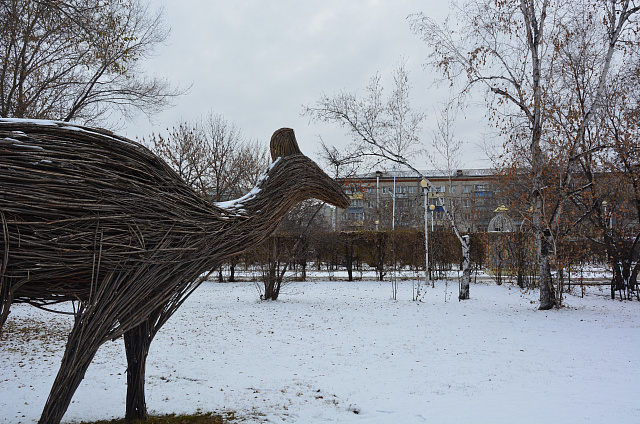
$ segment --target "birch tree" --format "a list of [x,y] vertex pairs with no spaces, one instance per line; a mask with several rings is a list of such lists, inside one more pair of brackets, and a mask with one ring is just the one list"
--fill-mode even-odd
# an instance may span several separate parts
[[[413,108],[410,101],[410,84],[407,72],[402,61],[393,72],[393,89],[387,98],[384,98],[380,75],[372,77],[362,99],[353,93],[343,92],[333,95],[324,95],[312,106],[305,107],[304,114],[315,120],[337,124],[346,130],[353,140],[347,148],[349,157],[359,156],[369,158],[373,163],[390,162],[407,168],[424,179],[431,188],[435,190],[433,185],[414,165],[408,158],[417,156],[422,150],[420,139],[421,125],[425,117],[424,113]],[[469,298],[470,269],[469,264],[469,237],[461,235],[453,215],[443,206],[444,212],[462,246],[463,256],[463,275],[459,295],[460,300]],[[416,298],[420,296],[420,289],[418,285]]]
[[[557,304],[551,272],[555,244],[559,231],[561,217],[568,199],[568,188],[585,132],[599,108],[614,57],[620,48],[620,39],[634,25],[638,7],[634,0],[553,1],[549,0],[523,0],[517,1],[478,0],[467,2],[457,10],[455,29],[446,21],[441,24],[423,14],[412,15],[412,29],[431,46],[430,63],[452,81],[463,81],[462,92],[469,93],[477,86],[486,88],[491,121],[515,142],[521,134],[521,129],[526,127],[532,187],[529,199],[533,209],[532,223],[539,265],[540,309],[549,309]],[[554,182],[558,196],[547,196],[547,184],[542,173],[550,162],[557,160],[553,155],[557,132],[550,131],[550,121],[571,115],[571,111],[553,102],[554,95],[564,93],[556,76],[568,71],[563,68],[563,61],[571,61],[566,48],[576,33],[589,33],[580,29],[589,27],[589,31],[601,24],[601,35],[597,59],[590,69],[597,83],[584,92],[581,100],[583,111],[572,127],[565,127],[564,141],[570,141],[563,151],[562,171]]]
[[623,298],[630,299],[633,291],[637,289],[637,277],[640,270],[640,220],[640,85],[640,66],[636,56],[635,65],[609,83],[603,99],[603,109],[597,115],[592,126],[585,133],[585,150],[576,159],[578,170],[576,185],[585,188],[570,194],[571,205],[577,209],[576,222],[581,228],[581,235],[602,246],[613,273],[611,293],[613,299],[617,290]]
[[[463,146],[462,140],[455,136],[455,123],[457,114],[456,103],[454,99],[449,99],[446,103],[442,104],[436,115],[436,128],[432,130],[431,140],[432,152],[426,154],[436,169],[448,176],[448,188],[451,194],[451,188],[453,184],[452,177],[457,170],[461,168],[461,150]],[[455,216],[458,209],[457,203],[461,199],[454,199],[452,194],[448,207],[451,214]],[[460,197],[461,193],[457,193],[456,197]]]

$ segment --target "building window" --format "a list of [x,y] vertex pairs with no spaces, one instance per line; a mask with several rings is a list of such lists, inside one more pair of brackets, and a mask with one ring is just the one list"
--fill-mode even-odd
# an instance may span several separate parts
[[464,199],[463,202],[463,206],[466,208],[470,208],[471,206],[471,201],[468,199]]
[[410,194],[417,194],[417,187],[415,186],[409,186],[409,188],[408,189]]
[[450,187],[450,192],[451,194],[455,194],[456,190],[456,186],[452,185]]
[[349,184],[345,189],[345,193],[349,194],[353,194],[357,193],[361,191],[360,187],[357,186],[353,184]]
[[345,215],[346,220],[351,221],[363,221],[364,219],[364,213],[362,212],[350,212],[346,214]]
[[434,186],[434,191],[438,193],[444,193],[445,191],[445,186],[441,185],[437,186]]
[[472,191],[473,186],[469,185],[464,185],[463,188],[464,193],[471,193]]

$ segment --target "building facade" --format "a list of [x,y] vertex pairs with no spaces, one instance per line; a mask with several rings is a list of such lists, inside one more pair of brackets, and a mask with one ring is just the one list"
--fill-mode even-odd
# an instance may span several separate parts
[[429,225],[435,228],[450,228],[451,224],[445,213],[445,207],[454,218],[459,229],[466,232],[486,231],[490,221],[495,215],[499,205],[496,181],[497,177],[490,169],[461,169],[450,175],[435,171],[420,171],[431,183],[431,187],[425,188],[421,185],[423,178],[415,173],[395,171],[376,171],[343,180],[345,188],[351,199],[350,208],[336,211],[336,215],[333,219],[337,230],[383,230],[407,228],[424,228],[424,213],[426,200]]

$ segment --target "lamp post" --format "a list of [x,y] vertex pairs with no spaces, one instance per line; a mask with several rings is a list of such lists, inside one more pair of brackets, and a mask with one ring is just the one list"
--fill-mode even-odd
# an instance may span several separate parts
[[395,228],[395,218],[396,198],[396,172],[394,167],[393,185],[393,189],[392,210],[392,230],[396,229]]
[[379,229],[379,221],[380,217],[379,202],[379,185],[380,177],[382,173],[381,171],[376,171],[376,216],[377,218],[375,222],[375,225],[376,233]]
[[[433,204],[431,204],[430,203],[429,208],[431,215],[431,227],[432,233],[434,230],[434,212],[436,208],[437,207]],[[435,287],[435,283],[431,276],[431,270],[429,267],[429,278],[431,282],[431,286],[434,287]]]
[[431,212],[431,225],[432,233],[434,230],[434,211],[436,207],[435,205],[431,204],[429,205],[429,209]]
[[427,196],[427,190],[430,184],[423,178],[420,184],[423,189],[424,201],[424,218],[425,240],[425,285],[428,286],[430,277],[429,266],[429,260],[428,237],[428,219]]

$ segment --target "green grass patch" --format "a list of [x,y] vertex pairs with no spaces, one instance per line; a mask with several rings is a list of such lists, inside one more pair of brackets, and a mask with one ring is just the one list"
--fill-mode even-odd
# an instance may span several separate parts
[[146,420],[142,420],[126,421],[124,418],[111,420],[89,421],[83,421],[78,424],[225,424],[238,422],[233,412],[228,412],[223,414],[219,414],[210,412],[203,413],[199,413],[187,415],[180,415],[172,414],[157,416],[151,416]]

